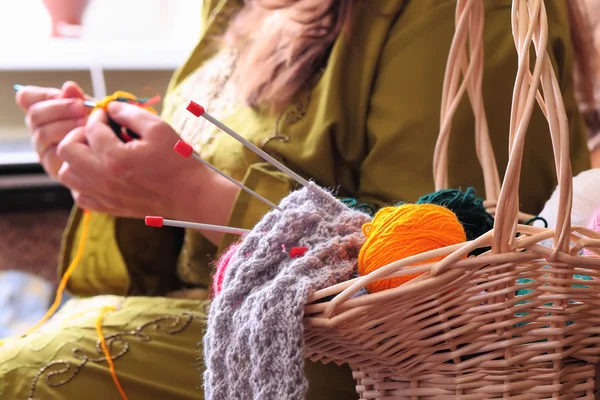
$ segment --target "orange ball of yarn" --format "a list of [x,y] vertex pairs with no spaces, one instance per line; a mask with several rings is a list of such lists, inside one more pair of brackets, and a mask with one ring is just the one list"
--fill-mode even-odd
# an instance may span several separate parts
[[[360,251],[358,259],[358,270],[361,275],[366,275],[377,269],[404,258],[450,245],[466,242],[466,233],[461,223],[455,214],[447,208],[432,204],[404,204],[397,207],[386,207],[379,210],[371,222],[363,225],[363,231],[367,239]],[[420,275],[414,274],[400,277],[377,281],[367,285],[367,290],[372,293],[396,287]],[[424,261],[418,264],[438,261],[445,257],[439,257]]]

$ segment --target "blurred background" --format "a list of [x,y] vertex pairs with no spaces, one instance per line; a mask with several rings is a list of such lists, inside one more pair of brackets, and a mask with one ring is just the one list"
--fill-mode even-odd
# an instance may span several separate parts
[[[67,80],[77,81],[88,94],[103,97],[102,85],[94,88],[92,74],[97,77],[96,81],[104,83],[109,94],[117,90],[124,90],[142,97],[162,95],[175,68],[183,63],[195,45],[201,28],[199,24],[201,0],[20,0],[0,2],[0,337],[11,333],[17,321],[13,313],[3,313],[27,287],[36,289],[40,299],[48,297],[46,292],[53,291],[57,281],[56,272],[61,235],[67,220],[72,202],[69,192],[45,176],[31,147],[29,133],[24,124],[24,112],[17,107],[14,100],[13,84],[59,87]],[[39,304],[44,310],[47,304]]]

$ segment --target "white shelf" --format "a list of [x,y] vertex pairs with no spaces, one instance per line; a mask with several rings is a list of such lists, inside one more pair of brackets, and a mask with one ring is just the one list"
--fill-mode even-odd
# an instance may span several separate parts
[[20,152],[0,153],[0,166],[14,165],[33,164],[39,164],[39,159],[37,155],[33,150],[29,152]]
[[20,165],[27,164],[38,164],[39,160],[38,156],[33,149],[33,147],[28,137],[16,138],[12,139],[8,138],[4,138],[4,140],[0,134],[0,166]]
[[104,42],[74,39],[45,39],[47,40],[12,43],[7,40],[0,44],[0,54],[4,55],[0,60],[0,71],[77,70],[88,70],[91,64],[98,64],[107,70],[173,70],[180,66],[187,58],[195,43],[177,43],[173,41],[112,41]]

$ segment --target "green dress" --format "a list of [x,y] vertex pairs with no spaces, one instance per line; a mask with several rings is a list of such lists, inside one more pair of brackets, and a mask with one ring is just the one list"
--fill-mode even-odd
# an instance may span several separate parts
[[[290,179],[222,132],[184,110],[190,98],[204,105],[209,112],[305,177],[337,190],[340,197],[353,197],[376,206],[397,201],[412,201],[433,190],[432,153],[439,128],[439,112],[445,64],[454,28],[455,0],[373,0],[354,22],[351,35],[338,38],[327,61],[290,106],[278,116],[263,115],[240,103],[235,95],[235,82],[229,79],[235,67],[236,53],[219,49],[214,40],[224,32],[230,19],[244,2],[237,0],[204,0],[202,37],[186,63],[175,74],[165,98],[164,118],[208,161],[275,203],[296,187]],[[33,334],[0,346],[0,399],[120,398],[99,348],[95,325],[99,310],[106,304],[118,306],[102,323],[120,381],[130,399],[202,399],[201,346],[214,258],[236,237],[227,236],[217,249],[198,232],[173,228],[147,228],[142,221],[93,214],[82,261],[70,280],[69,290],[80,298],[69,301],[55,319]],[[510,0],[486,0],[484,93],[490,132],[501,172],[507,164],[507,138],[512,89],[516,71],[516,54],[510,29]],[[573,56],[565,1],[546,1],[550,28],[549,49],[564,96],[571,127],[571,153],[574,174],[589,167],[585,129],[574,99],[572,77]],[[547,123],[537,108],[531,120],[524,157],[521,187],[522,210],[537,213],[557,184]],[[483,188],[482,173],[476,157],[472,113],[465,98],[455,116],[449,152],[449,186]],[[306,369],[310,384],[308,399],[356,399],[350,368],[307,362]],[[238,196],[228,225],[250,229],[269,208],[243,191]],[[64,238],[60,271],[61,275],[75,254],[81,230],[81,210],[74,208]]]

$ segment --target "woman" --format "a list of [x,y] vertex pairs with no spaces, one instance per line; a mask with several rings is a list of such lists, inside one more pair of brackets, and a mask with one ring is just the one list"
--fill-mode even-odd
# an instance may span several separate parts
[[[201,361],[196,363],[211,279],[212,260],[235,238],[214,233],[166,228],[146,228],[140,218],[151,215],[250,229],[269,208],[194,161],[181,158],[171,150],[180,134],[206,160],[275,203],[296,187],[290,180],[235,141],[184,109],[192,97],[211,113],[304,176],[313,178],[322,186],[338,188],[339,197],[352,197],[375,206],[398,200],[410,201],[433,190],[431,162],[439,124],[438,119],[445,63],[454,28],[455,1],[346,0],[212,1],[203,1],[203,36],[187,62],[176,72],[165,98],[163,120],[131,105],[111,103],[107,113],[119,123],[139,133],[143,139],[123,145],[106,126],[106,113],[97,110],[88,118],[80,88],[69,82],[60,90],[29,87],[17,94],[17,102],[25,109],[38,153],[46,170],[70,188],[77,204],[66,232],[60,271],[62,275],[75,255],[82,232],[82,209],[92,210],[90,230],[80,264],[70,280],[69,289],[76,295],[90,298],[70,301],[57,319],[30,336],[0,348],[1,389],[7,398],[80,398],[83,389],[91,400],[119,395],[97,345],[96,322],[100,309],[107,304],[118,307],[102,321],[102,330],[108,339],[121,385],[130,398],[192,399],[201,397]],[[486,1],[484,90],[490,129],[500,169],[505,168],[510,101],[516,69],[516,54],[510,29],[510,0]],[[546,4],[549,16],[551,53],[564,95],[572,133],[571,149],[574,174],[589,167],[585,128],[577,107],[572,78],[574,69],[567,1],[551,1]],[[531,121],[522,178],[523,210],[538,212],[557,184],[547,124],[541,112],[535,111]],[[450,186],[482,186],[482,176],[475,154],[472,113],[466,100],[456,114],[450,151]],[[356,399],[349,368],[306,362],[310,399]]]

